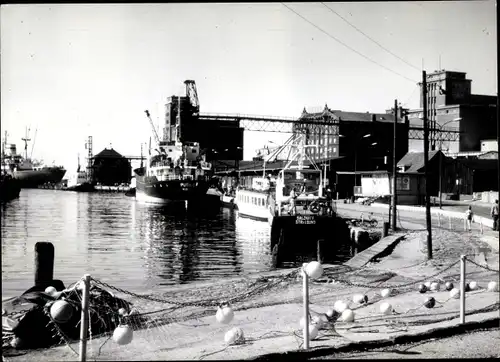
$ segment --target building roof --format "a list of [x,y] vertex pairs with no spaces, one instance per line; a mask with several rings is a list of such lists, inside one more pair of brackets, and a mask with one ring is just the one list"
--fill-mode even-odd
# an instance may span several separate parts
[[123,156],[113,149],[109,149],[106,148],[99,153],[93,156],[93,159],[100,158],[114,159],[123,158]]
[[[394,116],[388,113],[352,112],[347,112],[339,110],[331,110],[325,104],[325,109],[321,112],[309,113],[304,109],[299,119],[318,119],[325,116],[341,121],[356,122],[373,122],[394,123]],[[401,118],[399,122],[404,122]]]
[[[408,152],[397,164],[398,167],[408,167],[404,172],[420,172],[424,167],[424,152]],[[429,161],[433,159],[440,151],[438,149],[433,151],[429,151],[428,156]]]

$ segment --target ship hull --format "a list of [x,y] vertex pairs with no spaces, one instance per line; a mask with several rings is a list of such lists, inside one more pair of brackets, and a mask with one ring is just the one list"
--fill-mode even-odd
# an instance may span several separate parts
[[19,181],[15,179],[11,178],[6,178],[2,177],[0,181],[0,201],[3,202],[7,202],[14,199],[18,198],[20,194],[21,189]]
[[204,199],[209,188],[209,183],[204,180],[175,180],[159,181],[155,176],[136,176],[136,200],[140,202],[156,204],[166,204],[174,202],[191,201],[198,201]]
[[67,170],[55,167],[48,167],[38,170],[31,170],[13,171],[11,174],[13,178],[19,181],[21,188],[35,188],[46,183],[59,183],[62,179]]

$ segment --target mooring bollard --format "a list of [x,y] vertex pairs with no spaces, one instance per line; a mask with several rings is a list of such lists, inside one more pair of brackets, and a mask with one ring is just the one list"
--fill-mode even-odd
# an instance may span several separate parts
[[35,245],[35,273],[34,277],[35,281],[35,286],[53,281],[54,263],[54,247],[52,243],[48,242],[37,242]]
[[303,331],[304,343],[304,349],[308,350],[309,346],[309,323],[310,325],[309,316],[309,306],[308,283],[308,276],[305,269],[308,263],[303,263],[302,269],[303,283],[303,299],[304,325]]
[[80,340],[80,346],[79,353],[81,362],[85,362],[86,360],[87,333],[88,329],[89,320],[88,305],[90,285],[90,274],[85,274],[83,281],[82,306],[81,317]]
[[466,280],[465,276],[466,270],[466,257],[465,255],[461,255],[460,260],[461,264],[460,283],[460,323],[463,324],[465,323],[465,312],[466,284]]
[[387,237],[389,232],[390,224],[389,222],[384,222],[383,225],[383,237]]

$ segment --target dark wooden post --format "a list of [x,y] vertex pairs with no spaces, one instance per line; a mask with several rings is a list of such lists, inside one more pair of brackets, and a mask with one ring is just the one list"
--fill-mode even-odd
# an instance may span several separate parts
[[321,263],[323,262],[322,255],[322,245],[324,241],[323,239],[318,239],[317,242],[317,260],[320,264]]
[[54,263],[54,247],[52,243],[48,242],[37,242],[35,245],[35,285],[37,285],[53,281]]

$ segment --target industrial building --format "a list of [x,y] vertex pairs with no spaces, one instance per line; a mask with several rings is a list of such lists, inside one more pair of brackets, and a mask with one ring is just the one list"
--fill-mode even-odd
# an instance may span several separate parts
[[92,157],[92,183],[108,186],[113,186],[123,184],[129,184],[131,179],[131,166],[129,160],[120,154],[112,148],[105,148],[104,150]]

